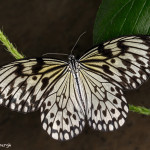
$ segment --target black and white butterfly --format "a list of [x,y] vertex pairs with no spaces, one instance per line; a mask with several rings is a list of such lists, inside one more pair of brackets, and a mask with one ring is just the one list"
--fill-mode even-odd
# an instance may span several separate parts
[[128,110],[128,106],[122,90],[129,89],[135,89],[148,79],[150,72],[150,36],[124,36],[96,46],[90,50],[77,61],[73,55],[69,56],[68,62],[49,58],[38,58],[18,60],[3,66],[0,69],[0,104],[10,108],[12,110],[27,113],[40,109],[41,113],[41,120],[43,128],[53,138],[57,140],[68,140],[78,135],[83,130],[86,120],[93,129],[107,131],[113,131],[123,125],[127,116]]

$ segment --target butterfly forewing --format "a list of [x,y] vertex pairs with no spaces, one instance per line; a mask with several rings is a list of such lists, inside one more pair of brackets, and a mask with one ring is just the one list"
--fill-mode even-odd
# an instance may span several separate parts
[[123,89],[134,89],[138,87],[147,79],[150,73],[150,37],[148,36],[126,36],[99,45],[94,48],[86,54],[81,57],[80,61],[87,69],[92,70],[98,72],[103,76],[109,80],[109,82],[116,82],[121,85]]
[[13,62],[8,65],[3,66],[0,70],[0,103],[8,107],[13,110],[20,111],[25,113],[37,110],[40,106],[42,102],[50,92],[52,83],[56,80],[65,72],[66,66],[67,65],[65,62],[51,59],[43,58],[38,58],[34,59],[26,59],[18,61]]

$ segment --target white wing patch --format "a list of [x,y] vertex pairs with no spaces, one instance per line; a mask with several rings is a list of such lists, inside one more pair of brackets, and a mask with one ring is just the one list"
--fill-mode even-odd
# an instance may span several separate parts
[[55,139],[60,140],[68,140],[74,137],[80,133],[82,131],[85,124],[85,116],[81,110],[81,107],[79,103],[80,99],[75,88],[75,80],[74,80],[71,72],[68,72],[59,80],[55,83],[54,88],[50,94],[46,99],[43,104],[41,108],[41,120],[43,125],[43,129],[46,130],[49,135]]

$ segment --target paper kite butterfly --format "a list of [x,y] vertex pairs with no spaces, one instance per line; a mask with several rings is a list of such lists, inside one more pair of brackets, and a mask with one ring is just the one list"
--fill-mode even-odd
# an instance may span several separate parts
[[107,131],[112,131],[117,129],[125,123],[128,111],[128,106],[122,90],[131,89],[135,89],[140,86],[143,82],[147,80],[150,74],[150,36],[124,36],[96,46],[83,55],[79,60],[75,59],[74,55],[69,55],[68,62],[60,60],[42,57],[40,58],[24,59],[13,62],[3,66],[0,69],[0,104],[10,108],[12,110],[25,113],[33,112],[40,109],[41,113],[41,120],[43,128],[53,138],[57,140],[68,140],[78,135],[83,130],[86,120],[93,129]]

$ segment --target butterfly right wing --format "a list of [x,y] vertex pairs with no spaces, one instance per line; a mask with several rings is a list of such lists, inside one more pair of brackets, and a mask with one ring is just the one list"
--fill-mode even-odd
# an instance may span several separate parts
[[85,66],[85,67],[89,69],[97,72],[109,80],[109,82],[115,82],[121,86],[123,90],[130,89],[136,89],[148,79],[150,75],[150,36],[146,35],[140,36],[136,35],[138,36],[125,36],[108,41],[98,45],[93,48],[88,52],[83,55],[80,59],[81,64]]
[[121,88],[112,82],[113,83],[111,83],[105,78],[100,74],[89,69],[88,69],[81,65],[80,68],[80,77],[82,81],[83,88],[85,91],[85,98],[87,102],[87,106],[86,113],[88,122],[90,126],[94,129],[106,131],[112,131],[119,128],[121,126],[125,123],[125,119],[126,119],[128,111],[128,105],[124,96]]

